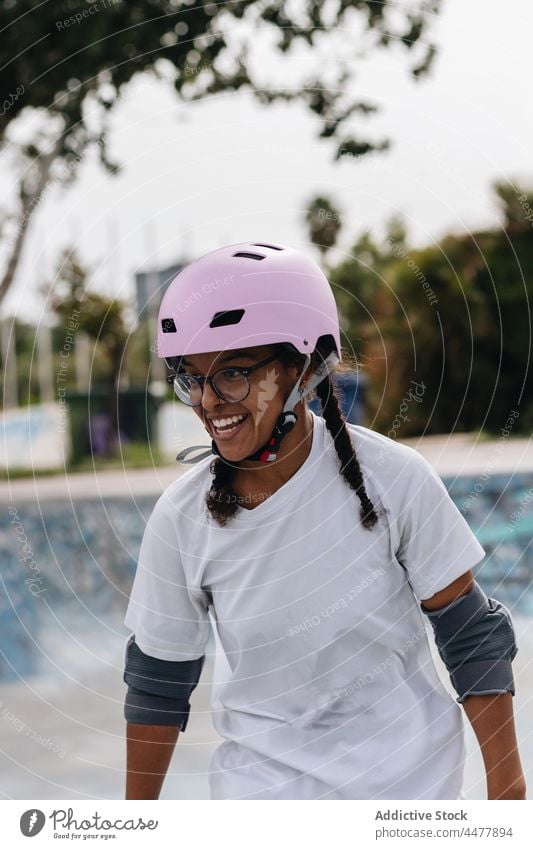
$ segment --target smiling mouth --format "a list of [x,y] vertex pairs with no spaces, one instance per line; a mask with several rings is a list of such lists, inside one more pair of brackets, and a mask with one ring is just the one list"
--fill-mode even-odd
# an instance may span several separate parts
[[250,415],[245,413],[243,417],[240,421],[232,422],[221,427],[217,427],[212,419],[209,419],[209,427],[216,439],[226,440],[230,438],[239,431]]

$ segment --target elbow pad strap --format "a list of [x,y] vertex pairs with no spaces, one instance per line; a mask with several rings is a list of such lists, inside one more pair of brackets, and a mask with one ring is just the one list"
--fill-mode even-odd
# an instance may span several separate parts
[[190,711],[190,705],[188,701],[184,700],[179,701],[142,692],[130,686],[127,692],[124,707],[124,716],[127,722],[136,724],[167,725],[178,726],[182,732],[186,729]]
[[512,662],[518,650],[510,612],[502,603],[486,595],[475,580],[470,591],[440,610],[428,611],[421,604],[421,609],[431,622],[438,651],[449,672],[451,681],[459,697],[457,701],[462,704],[467,695],[509,692],[514,696],[515,690],[512,668]]
[[133,634],[127,642],[125,667],[123,679],[128,686],[124,707],[124,717],[128,722],[145,724],[178,725],[183,732],[187,725],[190,709],[189,698],[198,683],[205,660],[205,655],[193,660],[183,661],[171,661],[163,660],[144,654],[135,642]]

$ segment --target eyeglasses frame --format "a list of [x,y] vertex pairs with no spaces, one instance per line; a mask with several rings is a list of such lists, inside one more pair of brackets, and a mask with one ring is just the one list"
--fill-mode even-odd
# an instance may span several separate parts
[[[248,397],[251,387],[248,377],[249,374],[267,364],[279,358],[279,354],[275,353],[269,357],[249,367],[233,366],[227,366],[217,370],[212,376],[195,375],[187,373],[183,370],[175,372],[167,377],[167,382],[173,385],[177,376],[185,374],[189,377],[197,381],[201,388],[203,400],[203,394],[206,382],[219,398],[224,401],[238,403]],[[238,371],[246,378],[248,385],[248,390],[245,396],[237,401],[225,398],[219,393],[213,383],[217,375],[222,372],[227,370]],[[201,405],[202,401],[197,404],[188,404],[184,401],[187,406],[193,407],[197,407]]]

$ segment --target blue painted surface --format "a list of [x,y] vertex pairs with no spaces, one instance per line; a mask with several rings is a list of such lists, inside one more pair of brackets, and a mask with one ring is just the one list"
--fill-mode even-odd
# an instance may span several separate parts
[[[36,674],[53,675],[77,663],[90,664],[94,651],[96,664],[101,649],[124,630],[122,623],[145,523],[156,500],[155,496],[123,498],[50,501],[45,504],[29,503],[15,504],[16,517],[5,507],[0,517],[0,680],[16,680]],[[486,551],[488,556],[473,570],[484,590],[519,613],[533,615],[533,473],[493,476],[486,480],[473,477],[443,478],[445,485]]]
[[[61,655],[74,652],[75,635],[84,635],[79,652],[84,664],[90,663],[90,652],[81,650],[99,634],[104,648],[111,632],[123,630],[121,622],[131,587],[144,526],[157,498],[151,496],[135,498],[89,499],[14,504],[16,524],[6,506],[0,517],[0,679],[15,680],[34,674],[54,674],[55,661],[60,668],[66,667]],[[98,638],[94,650],[99,651]]]
[[[333,380],[340,401],[340,405],[346,421],[356,425],[363,424],[365,397],[365,391],[369,380],[363,372],[348,372],[333,375]],[[322,407],[319,398],[314,398],[308,402],[308,406],[318,415],[322,415]]]
[[474,574],[487,593],[522,614],[533,615],[533,472],[483,475],[472,477],[441,477],[452,498],[463,514],[487,553],[485,559],[473,569]]

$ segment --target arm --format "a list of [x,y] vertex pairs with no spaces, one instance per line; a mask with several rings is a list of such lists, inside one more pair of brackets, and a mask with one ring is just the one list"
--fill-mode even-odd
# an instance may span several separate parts
[[[462,703],[480,746],[487,776],[487,799],[526,799],[526,786],[517,746],[512,703],[512,692],[502,692],[496,693],[466,695]],[[473,573],[469,570],[445,588],[422,602],[422,610],[427,613],[440,610],[471,591],[474,582]]]
[[487,777],[487,799],[503,799],[526,800],[526,785],[517,746],[511,692],[492,695],[470,695],[466,697],[463,706],[480,745]]
[[139,724],[127,722],[127,773],[125,798],[129,800],[136,799],[158,799],[179,734],[179,726],[174,726]]
[[197,684],[205,658],[204,653],[210,632],[209,613],[210,595],[192,582],[187,574],[181,554],[180,543],[181,512],[172,494],[165,491],[157,501],[144,531],[133,584],[124,623],[130,634],[126,644],[124,660],[124,681],[128,686],[124,704],[127,742],[127,799],[158,798],[179,733],[185,731],[190,711],[189,697]]
[[162,660],[142,653],[131,634],[126,647],[124,679],[128,686],[124,707],[124,715],[127,721],[127,762],[126,799],[158,799],[180,731],[184,731],[188,722],[190,711],[189,699],[199,680],[205,657],[179,662]]

